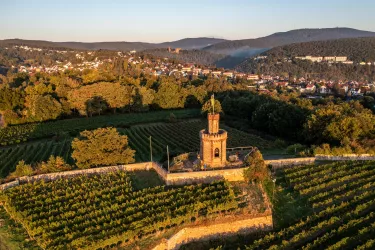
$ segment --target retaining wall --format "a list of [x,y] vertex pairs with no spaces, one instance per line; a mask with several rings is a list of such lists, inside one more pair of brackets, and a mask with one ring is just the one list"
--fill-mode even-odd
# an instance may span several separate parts
[[345,161],[364,160],[375,160],[375,156],[370,154],[363,154],[359,155],[355,154],[346,154],[338,156],[326,155],[317,154],[314,158],[318,161]]
[[181,230],[169,239],[164,239],[160,244],[156,246],[153,250],[172,250],[179,249],[179,247],[190,242],[202,240],[207,240],[217,238],[224,237],[237,234],[247,234],[253,232],[262,230],[264,231],[272,229],[273,225],[272,218],[272,214],[267,216],[241,220],[237,220],[225,223],[221,223],[212,225],[205,226],[191,227],[185,228]]
[[97,168],[78,170],[67,171],[61,172],[44,174],[32,176],[26,176],[18,178],[16,181],[11,182],[0,185],[0,190],[5,190],[12,187],[17,186],[20,184],[38,181],[42,180],[47,181],[52,181],[61,178],[68,178],[73,177],[79,175],[86,175],[95,174],[106,173],[114,171],[130,171],[149,170],[153,168],[153,163],[149,162],[142,163],[133,164],[103,167]]
[[[146,162],[142,163],[123,165],[97,168],[69,171],[31,176],[20,177],[15,181],[0,185],[0,190],[5,190],[12,187],[17,186],[20,184],[42,180],[49,181],[55,180],[61,178],[69,178],[77,175],[98,174],[113,171],[128,171],[147,170],[154,169],[161,178],[165,181],[166,185],[180,185],[198,183],[208,183],[215,180],[242,181],[244,180],[243,173],[244,168],[240,168],[217,170],[191,172],[173,173],[169,173],[157,163],[153,162]],[[301,158],[293,158],[274,160],[266,160],[265,163],[272,166],[275,169],[286,166],[314,164],[315,161],[339,161],[362,160],[375,160],[375,155],[364,154],[360,155],[351,154],[349,155],[336,156],[328,155],[316,155],[315,157]]]
[[304,158],[290,158],[286,159],[270,160],[265,160],[265,162],[267,165],[271,165],[274,169],[281,167],[287,166],[304,165],[314,164],[314,163],[316,159],[315,157],[308,157]]
[[234,169],[215,170],[205,171],[190,172],[176,173],[167,173],[165,181],[167,185],[180,185],[198,183],[209,183],[216,180],[220,180],[224,179],[230,181],[244,181],[243,172],[244,168],[238,168]]

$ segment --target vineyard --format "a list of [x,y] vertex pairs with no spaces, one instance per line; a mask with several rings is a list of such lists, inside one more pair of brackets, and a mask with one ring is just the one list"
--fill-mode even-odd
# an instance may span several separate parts
[[170,114],[173,113],[178,118],[183,119],[196,117],[200,115],[200,111],[195,109],[183,109],[185,110],[162,111],[143,113],[137,113],[103,116],[97,116],[89,118],[81,118],[61,120],[51,122],[27,124],[0,128],[0,145],[5,146],[27,141],[31,139],[45,138],[65,133],[78,134],[79,131],[94,129],[101,127],[106,127],[110,126],[119,127],[125,127],[139,123],[147,123],[167,120]]
[[309,216],[290,226],[269,234],[247,246],[246,249],[363,249],[375,249],[375,162],[352,162],[350,163],[336,163],[327,165],[313,166],[303,166],[286,169],[283,174],[289,187],[298,192],[302,199],[306,199],[308,203],[312,208],[312,212]]
[[[196,120],[189,120],[184,122],[172,123],[158,123],[142,125],[136,125],[129,128],[118,128],[121,133],[128,135],[131,148],[136,150],[136,162],[150,161],[149,136],[152,136],[153,160],[157,161],[162,160],[166,153],[166,145],[169,145],[170,153],[178,153],[198,151],[199,145],[199,131],[207,126],[206,121]],[[55,142],[51,140],[47,141],[31,142],[24,144],[12,146],[6,148],[0,149],[0,177],[6,177],[10,172],[14,171],[16,165],[21,159],[28,163],[35,163],[47,160],[50,155],[61,156],[67,162],[71,164],[74,163],[71,157],[71,142],[72,138],[68,137],[58,142]],[[229,132],[228,147],[233,147],[254,145],[260,148],[268,148],[272,146],[272,142],[267,141],[257,136],[246,133],[226,126],[221,126]]]
[[[171,155],[187,152],[198,152],[200,146],[199,131],[207,127],[207,122],[200,120],[192,120],[185,122],[167,124],[163,123],[146,125],[133,126],[128,129],[120,129],[121,133],[128,135],[130,142],[130,147],[136,150],[136,161],[150,161],[150,150],[149,137],[152,136],[153,156],[155,160],[161,160],[166,154],[166,147],[168,144]],[[219,125],[224,129],[228,131],[228,138],[227,147],[256,146],[261,149],[273,147],[273,143],[263,139],[258,136],[252,135],[224,125]]]
[[61,156],[65,161],[69,163],[73,163],[71,156],[71,139],[67,138],[59,142],[55,142],[51,140],[47,141],[43,141],[24,144],[10,147],[2,149],[0,149],[0,177],[5,178],[8,174],[14,170],[18,162],[22,160],[29,164],[37,163],[43,161],[47,161],[51,155],[57,156]]
[[130,176],[123,172],[113,172],[107,174],[75,177],[71,179],[62,179],[52,182],[39,182],[26,184],[5,191],[3,198],[7,211],[22,224],[32,238],[44,249],[89,249],[118,246],[157,232],[183,224],[209,217],[214,217],[221,213],[236,210],[238,206],[232,189],[224,182],[220,182],[171,188],[160,186],[138,190],[133,189]]

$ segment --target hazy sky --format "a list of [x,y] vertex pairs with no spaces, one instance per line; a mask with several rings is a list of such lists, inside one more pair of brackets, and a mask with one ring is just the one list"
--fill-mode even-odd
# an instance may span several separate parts
[[254,38],[268,35],[275,32],[301,28],[351,27],[364,30],[375,31],[375,0],[354,1],[350,0],[233,0],[143,0],[113,0],[101,1],[93,0],[89,1],[71,0],[60,1],[54,0],[0,0],[0,39],[18,38],[57,41],[82,41],[86,42],[103,41],[133,41],[158,42],[175,40],[187,37],[214,37],[230,39],[237,39]]

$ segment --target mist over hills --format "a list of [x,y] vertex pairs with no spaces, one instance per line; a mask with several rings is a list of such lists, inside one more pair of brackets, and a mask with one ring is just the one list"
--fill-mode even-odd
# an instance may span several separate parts
[[372,37],[375,37],[375,32],[364,31],[350,28],[325,28],[321,29],[301,29],[275,33],[271,35],[264,37],[253,39],[249,39],[229,41],[215,44],[202,49],[214,53],[229,55],[228,57],[218,62],[217,66],[228,68],[232,68],[242,61],[246,58],[259,54],[274,47],[296,43],[331,40],[347,38]]

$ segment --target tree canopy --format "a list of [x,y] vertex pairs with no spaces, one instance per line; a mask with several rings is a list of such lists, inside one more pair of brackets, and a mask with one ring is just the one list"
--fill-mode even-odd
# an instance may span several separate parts
[[108,128],[101,128],[91,131],[84,131],[80,133],[80,137],[73,139],[72,146],[73,151],[72,156],[76,160],[76,165],[80,168],[87,168],[103,166],[108,166],[120,164],[134,163],[135,150],[132,150],[128,145],[128,137],[125,135],[120,135],[116,129],[110,127]]

